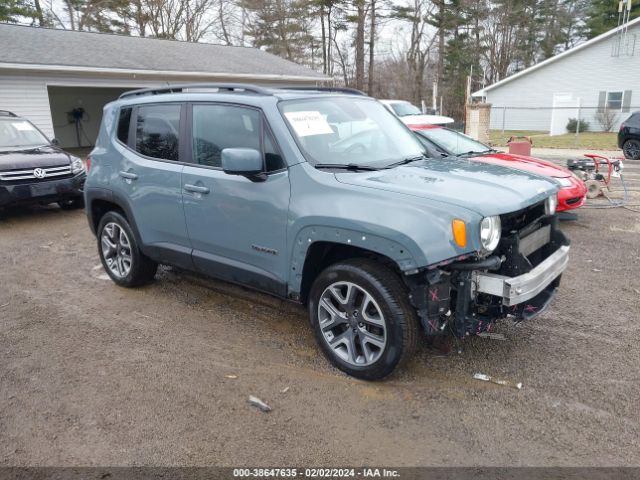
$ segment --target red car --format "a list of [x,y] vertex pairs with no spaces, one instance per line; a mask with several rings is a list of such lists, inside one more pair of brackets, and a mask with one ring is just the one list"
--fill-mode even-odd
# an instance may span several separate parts
[[587,190],[584,182],[573,175],[570,171],[551,162],[531,157],[498,152],[483,144],[465,135],[450,129],[435,125],[407,125],[416,133],[431,157],[444,156],[466,156],[475,161],[499,165],[530,172],[554,178],[562,187],[558,194],[558,202],[557,211],[564,211],[577,208],[583,205],[585,201]]

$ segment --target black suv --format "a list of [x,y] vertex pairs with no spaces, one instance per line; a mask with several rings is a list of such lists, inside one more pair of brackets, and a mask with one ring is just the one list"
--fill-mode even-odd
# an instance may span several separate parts
[[636,160],[640,159],[640,111],[633,113],[630,117],[621,124],[618,135],[618,145],[623,151],[625,158]]
[[70,155],[58,147],[56,141],[51,141],[31,122],[8,111],[0,111],[0,207],[17,204],[32,203],[47,204],[57,202],[63,210],[83,207],[83,190],[86,174],[84,164],[80,158]]

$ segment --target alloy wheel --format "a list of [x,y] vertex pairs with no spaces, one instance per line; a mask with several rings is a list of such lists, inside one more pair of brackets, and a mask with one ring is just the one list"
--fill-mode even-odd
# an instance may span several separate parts
[[131,244],[128,236],[121,226],[114,222],[110,222],[105,225],[102,231],[101,242],[103,257],[108,268],[113,275],[121,279],[126,277],[131,270],[132,264]]
[[626,158],[632,159],[636,159],[640,158],[640,142],[633,140],[628,140],[623,147],[624,154]]
[[383,353],[387,342],[387,329],[385,319],[382,310],[373,297],[366,289],[352,282],[339,281],[330,285],[323,291],[318,304],[318,312],[319,326],[325,341],[337,357],[354,366],[366,366],[375,363]]

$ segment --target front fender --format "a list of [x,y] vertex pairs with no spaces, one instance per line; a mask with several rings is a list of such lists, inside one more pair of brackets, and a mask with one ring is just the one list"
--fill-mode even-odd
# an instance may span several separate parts
[[419,247],[409,238],[403,238],[404,242],[391,240],[392,235],[387,236],[373,234],[368,231],[362,231],[320,224],[313,224],[300,229],[294,240],[290,262],[291,273],[289,283],[290,291],[299,292],[301,287],[303,270],[309,248],[316,242],[327,242],[362,248],[388,257],[394,261],[402,271],[408,271],[415,270],[419,264],[412,252],[419,252]]

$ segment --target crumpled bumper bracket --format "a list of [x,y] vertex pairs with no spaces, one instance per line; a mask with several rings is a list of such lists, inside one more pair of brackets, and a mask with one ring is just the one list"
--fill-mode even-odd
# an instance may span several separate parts
[[511,277],[485,272],[472,272],[472,293],[484,293],[502,298],[504,306],[518,305],[535,297],[564,272],[568,264],[570,245],[563,245],[546,259],[529,272],[519,276]]

